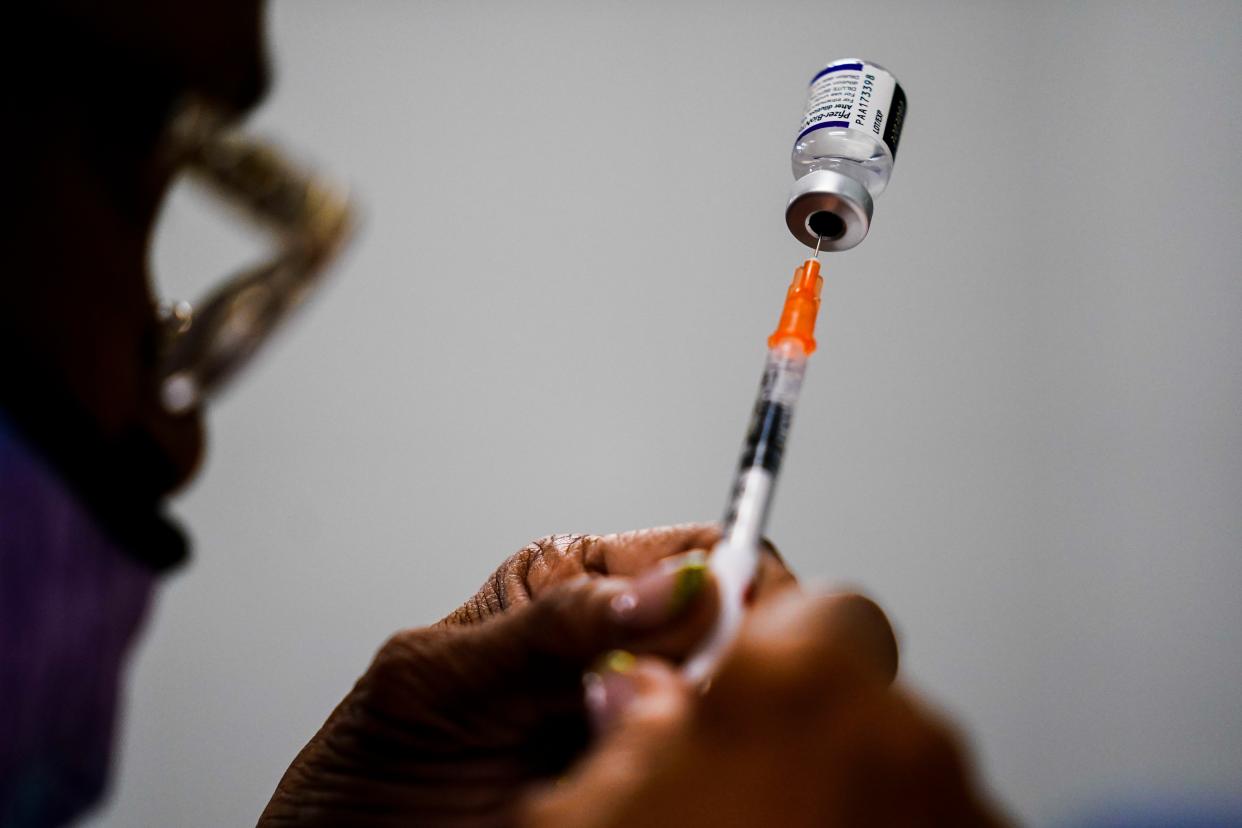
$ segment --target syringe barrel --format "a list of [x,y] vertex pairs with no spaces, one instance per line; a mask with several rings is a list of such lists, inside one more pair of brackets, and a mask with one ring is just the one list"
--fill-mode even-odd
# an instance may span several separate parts
[[799,338],[785,338],[769,350],[757,399],[735,478],[723,525],[722,538],[714,548],[709,564],[715,576],[720,599],[720,610],[713,629],[683,666],[683,673],[692,682],[704,681],[737,633],[758,567],[761,543],[784,450],[785,442],[805,371],[807,355]]
[[800,340],[791,338],[777,343],[768,353],[758,394],[739,463],[733,490],[724,520],[725,536],[747,538],[757,544],[765,526],[775,480],[780,468],[789,428],[805,372],[807,355]]

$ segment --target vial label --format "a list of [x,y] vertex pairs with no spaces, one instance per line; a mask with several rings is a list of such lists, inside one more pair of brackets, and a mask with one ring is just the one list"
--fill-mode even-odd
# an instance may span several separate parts
[[885,143],[895,159],[906,109],[906,95],[891,73],[877,66],[857,59],[833,62],[814,76],[811,83],[808,100],[797,141],[818,130],[828,128],[842,128],[859,131]]

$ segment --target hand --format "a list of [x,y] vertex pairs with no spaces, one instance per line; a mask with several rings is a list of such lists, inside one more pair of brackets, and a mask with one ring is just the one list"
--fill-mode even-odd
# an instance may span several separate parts
[[[676,660],[684,656],[709,628],[716,610],[716,593],[701,557],[719,537],[714,526],[698,525],[603,536],[556,536],[533,543],[506,561],[471,600],[434,627],[399,633],[383,646],[370,668],[289,768],[261,819],[260,825],[510,825],[517,804],[533,783],[562,774],[590,738],[582,690],[582,674],[601,654],[619,646]],[[761,593],[792,582],[792,577],[774,554],[765,554],[758,583]]]
[[530,799],[522,823],[529,828],[612,828],[616,826],[728,828],[746,826],[990,826],[1001,824],[984,803],[967,768],[957,739],[943,723],[904,693],[889,686],[896,670],[896,652],[888,623],[875,605],[854,595],[810,597],[788,590],[755,609],[705,695],[700,696],[665,663],[653,658],[613,658],[591,679],[593,716],[604,732],[600,743],[569,776]]

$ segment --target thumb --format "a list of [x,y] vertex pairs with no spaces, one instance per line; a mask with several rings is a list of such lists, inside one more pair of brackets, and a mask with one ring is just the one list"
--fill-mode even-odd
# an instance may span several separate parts
[[710,627],[717,608],[716,592],[701,552],[662,562],[637,579],[584,576],[557,586],[535,599],[480,623],[467,626],[443,626],[399,633],[383,647],[358,687],[367,704],[397,718],[409,718],[415,697],[429,710],[445,703],[473,720],[485,720],[494,742],[504,734],[524,734],[564,715],[582,721],[582,674],[601,654],[620,647],[675,660],[684,657]]
[[717,611],[716,589],[703,552],[696,551],[662,561],[636,579],[586,576],[565,583],[479,627],[480,645],[505,662],[552,662],[579,673],[605,652],[620,647],[677,660],[685,656],[709,629]]
[[586,678],[586,704],[602,737],[587,759],[556,784],[536,791],[523,803],[521,824],[525,826],[568,826],[588,828],[630,824],[626,813],[636,794],[655,776],[660,776],[659,766],[669,760],[670,747],[679,742],[678,735],[687,724],[694,691],[667,663],[655,658],[636,658],[627,652],[617,651],[606,656]]

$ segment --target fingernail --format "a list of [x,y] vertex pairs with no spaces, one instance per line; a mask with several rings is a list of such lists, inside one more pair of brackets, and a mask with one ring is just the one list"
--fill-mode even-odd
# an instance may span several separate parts
[[636,663],[635,655],[623,650],[614,650],[601,657],[583,677],[585,703],[595,732],[604,732],[620,717],[633,701],[637,694],[636,687],[631,674]]
[[614,616],[622,625],[635,629],[649,629],[668,622],[686,609],[702,591],[707,579],[706,555],[701,551],[694,551],[661,562],[654,570],[636,579],[630,588],[613,599],[611,606]]

